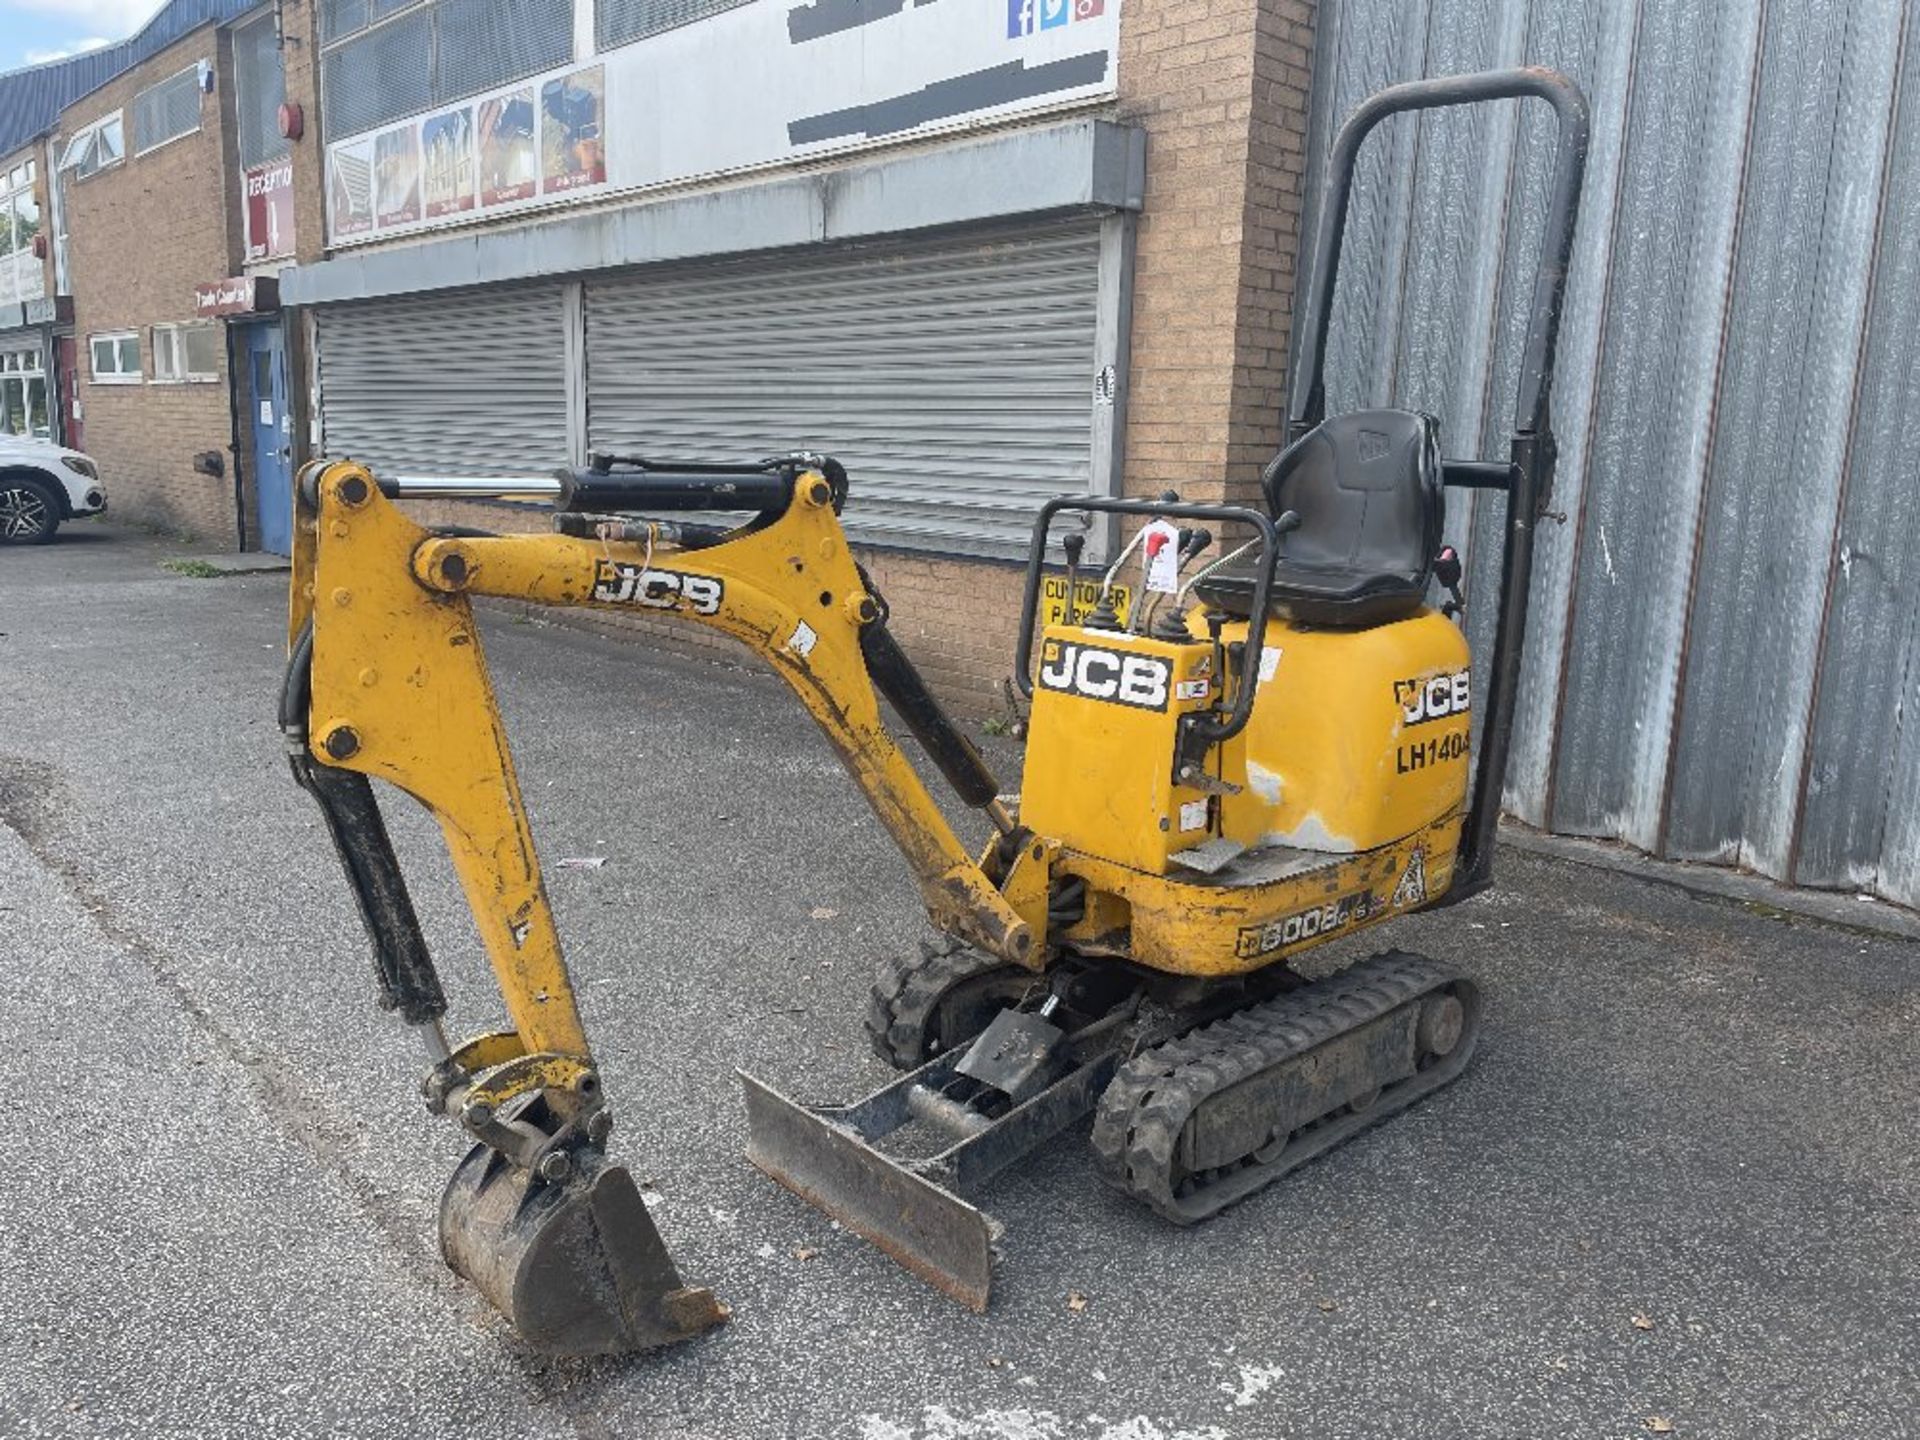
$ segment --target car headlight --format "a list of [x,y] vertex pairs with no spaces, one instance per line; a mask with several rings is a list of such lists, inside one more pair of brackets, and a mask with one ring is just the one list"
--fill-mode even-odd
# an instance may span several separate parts
[[94,463],[84,457],[63,455],[60,462],[70,470],[88,479],[98,479],[98,470]]

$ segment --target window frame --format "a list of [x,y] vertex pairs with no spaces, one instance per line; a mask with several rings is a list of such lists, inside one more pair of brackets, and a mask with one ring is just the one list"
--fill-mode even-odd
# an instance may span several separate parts
[[[188,333],[202,333],[217,337],[217,324],[206,319],[174,322],[160,322],[150,326],[148,338],[153,358],[153,383],[168,385],[213,384],[220,382],[218,349],[214,356],[214,367],[211,371],[199,372],[186,369],[186,354],[184,338]],[[182,367],[179,373],[172,373],[166,364],[167,360],[178,361]]]
[[47,217],[39,200],[37,185],[37,166],[32,157],[0,173],[0,237],[0,258],[31,250],[31,237],[24,247],[19,242],[17,221],[21,198],[25,197],[27,203],[34,211],[34,237],[46,232]]
[[[72,173],[76,180],[83,181],[125,163],[126,158],[124,109],[115,109],[75,131],[63,151],[55,173]],[[111,126],[118,131],[118,153],[106,163],[86,167],[87,158],[97,155],[98,136]]]
[[[103,385],[136,385],[145,383],[144,358],[141,352],[141,337],[138,329],[123,329],[88,334],[89,360],[89,374],[91,383]],[[120,343],[130,340],[134,346],[135,369],[129,372],[117,368]],[[105,341],[115,347],[116,369],[105,372],[100,371],[98,346]]]
[[[205,60],[198,60],[136,92],[133,103],[137,132],[140,100],[179,80],[184,75],[192,74],[195,99],[195,118],[192,128],[171,134],[153,143],[134,150],[134,158],[139,158],[157,151],[165,146],[201,132],[204,126],[204,91],[201,75],[209,66]],[[141,137],[136,133],[136,143]]]
[[[269,11],[235,25],[233,34],[232,83],[235,101],[235,142],[243,172],[276,163],[292,154],[292,142],[275,129],[262,154],[249,163],[244,153],[247,147],[248,118],[246,112],[257,97],[250,93],[241,58],[241,46],[257,31],[275,32],[278,22],[276,11]],[[284,52],[277,44],[274,48],[280,60],[280,99],[275,104],[276,113],[286,102]]]
[[[368,0],[369,21],[355,30],[330,36],[316,46],[316,65],[322,108],[337,124],[332,133],[342,139],[376,133],[523,83],[562,67],[589,64],[577,48],[578,0],[547,0],[568,13],[568,24],[522,36],[511,72],[477,82],[470,72],[455,73],[443,63],[447,17],[459,13],[458,0],[395,0],[389,12],[371,18],[371,9],[382,0]],[[416,106],[391,111],[382,106],[372,119],[362,116],[363,107],[341,105],[338,90],[352,87],[339,68],[344,58],[385,30],[423,21],[424,27],[425,92]],[[541,37],[552,40],[555,51],[536,63],[528,63]]]

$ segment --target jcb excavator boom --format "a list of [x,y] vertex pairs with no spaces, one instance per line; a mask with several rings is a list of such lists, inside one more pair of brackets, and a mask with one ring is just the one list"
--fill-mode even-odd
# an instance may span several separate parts
[[[1032,964],[1046,916],[1045,849],[1025,846],[976,750],[947,720],[885,628],[885,607],[850,554],[836,516],[846,478],[833,461],[802,457],[735,469],[611,462],[563,475],[554,535],[439,534],[416,525],[392,502],[410,491],[351,462],[310,464],[300,475],[288,678],[281,711],[297,779],[320,802],[374,943],[383,1004],[422,1030],[434,1068],[425,1087],[432,1108],[457,1117],[478,1143],[449,1188],[442,1210],[442,1250],[537,1345],[578,1353],[644,1347],[702,1329],[725,1315],[707,1291],[683,1288],[625,1171],[603,1159],[611,1118],[577,1008],[471,609],[474,595],[671,613],[735,636],[784,678],[830,740],[910,865],[934,925],[1015,966]],[[441,1027],[447,1004],[367,779],[378,778],[413,796],[439,820],[513,1027],[449,1046]],[[878,684],[963,799],[992,818],[997,838],[979,863],[968,853],[881,721]],[[759,518],[732,531],[694,522],[634,521],[622,512],[751,509]]]

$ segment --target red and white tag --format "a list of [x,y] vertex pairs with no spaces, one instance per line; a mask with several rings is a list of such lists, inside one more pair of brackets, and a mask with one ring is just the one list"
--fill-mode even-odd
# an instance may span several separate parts
[[1177,527],[1165,520],[1154,520],[1144,527],[1141,541],[1145,574],[1145,588],[1150,591],[1167,594],[1176,593],[1178,589],[1179,559],[1179,532]]

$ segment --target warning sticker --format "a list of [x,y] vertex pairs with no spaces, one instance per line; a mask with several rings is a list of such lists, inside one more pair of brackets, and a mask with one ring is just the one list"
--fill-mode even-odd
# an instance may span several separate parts
[[1424,902],[1427,896],[1427,884],[1424,862],[1424,846],[1418,846],[1413,851],[1407,867],[1396,887],[1391,900],[1393,907],[1418,905]]
[[1183,833],[1207,829],[1209,814],[1209,804],[1204,800],[1184,802],[1179,806],[1179,829]]
[[794,632],[787,642],[786,648],[803,658],[809,657],[818,639],[817,632],[804,621],[798,621]]

